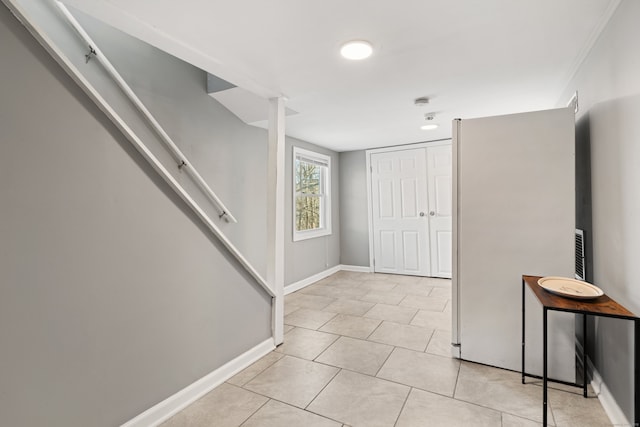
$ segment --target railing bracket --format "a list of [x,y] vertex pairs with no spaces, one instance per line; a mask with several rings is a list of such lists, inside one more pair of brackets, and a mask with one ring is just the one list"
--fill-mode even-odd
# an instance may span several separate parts
[[85,63],[88,63],[92,57],[93,56],[97,56],[97,54],[93,47],[90,44],[89,46],[89,51],[86,55],[85,53]]

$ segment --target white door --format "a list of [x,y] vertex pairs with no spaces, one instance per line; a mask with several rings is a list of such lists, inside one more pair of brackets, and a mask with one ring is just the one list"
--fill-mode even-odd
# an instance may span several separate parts
[[372,217],[373,222],[374,268],[375,272],[425,276],[430,275],[430,262],[429,251],[427,181],[426,153],[424,148],[371,154]]
[[448,144],[439,146],[427,147],[427,165],[429,209],[430,247],[431,257],[431,277],[451,278],[452,272],[452,146]]

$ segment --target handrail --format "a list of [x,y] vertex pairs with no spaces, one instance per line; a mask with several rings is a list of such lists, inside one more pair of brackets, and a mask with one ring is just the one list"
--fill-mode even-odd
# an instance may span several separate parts
[[270,297],[275,298],[275,293],[263,278],[218,227],[180,184],[154,155],[135,133],[117,113],[99,92],[95,88],[68,57],[41,28],[36,26],[28,16],[21,5],[17,4],[16,0],[1,0],[45,48],[63,68],[129,140],[132,144],[151,166],[192,210],[205,225],[244,268],[261,286]]
[[[197,215],[249,273],[264,289],[271,297],[275,297],[275,293],[269,286],[266,281],[255,269],[203,210],[140,139],[135,133],[117,114],[99,94],[94,94],[110,112],[130,138],[138,150],[152,166],[191,208]],[[181,162],[179,166],[189,166],[185,157],[136,95],[77,21],[63,4],[56,0],[55,3],[69,22],[85,42],[89,44],[90,50],[98,59],[125,94],[150,122],[154,128],[167,144],[173,153]],[[193,167],[186,168],[193,173],[196,180],[210,197],[218,204],[221,211],[220,217],[225,216],[230,221],[237,222]]]
[[238,223],[236,219],[224,204],[217,196],[198,172],[192,165],[148,109],[97,46],[90,36],[62,3],[56,0],[55,3],[61,11],[63,15],[76,31],[83,41],[89,45],[90,53],[86,56],[88,60],[95,56],[109,74],[114,80],[127,97],[148,121],[159,136],[168,148],[174,158],[177,162],[179,169],[183,169],[189,172],[194,180],[198,185],[214,204],[219,211],[219,218],[223,218],[228,222]]

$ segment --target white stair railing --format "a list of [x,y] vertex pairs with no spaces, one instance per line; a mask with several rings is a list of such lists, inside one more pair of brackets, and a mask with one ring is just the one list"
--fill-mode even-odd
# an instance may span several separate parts
[[89,47],[89,54],[86,55],[87,61],[95,57],[113,79],[127,97],[146,119],[159,136],[169,150],[181,170],[187,171],[196,183],[209,198],[219,211],[219,217],[224,219],[228,222],[238,223],[236,218],[230,213],[228,209],[185,156],[167,133],[111,63],[84,29],[68,10],[65,5],[56,0],[55,3],[71,26]]

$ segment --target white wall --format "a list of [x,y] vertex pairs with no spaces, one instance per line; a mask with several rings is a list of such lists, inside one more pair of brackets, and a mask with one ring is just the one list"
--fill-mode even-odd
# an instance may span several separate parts
[[[640,52],[638,45],[640,38],[640,1],[623,0],[595,45],[560,99],[558,105],[565,105],[575,90],[579,92],[580,109],[578,116],[579,142],[590,144],[592,221],[593,269],[590,277],[610,296],[635,313],[640,315],[640,285],[637,267],[640,256]],[[633,420],[633,330],[629,322],[605,319],[596,321],[595,344],[590,355],[603,379],[629,420]]]

